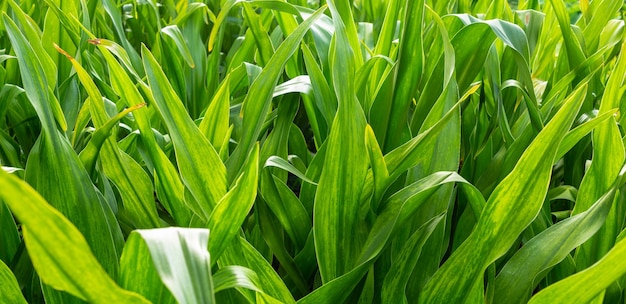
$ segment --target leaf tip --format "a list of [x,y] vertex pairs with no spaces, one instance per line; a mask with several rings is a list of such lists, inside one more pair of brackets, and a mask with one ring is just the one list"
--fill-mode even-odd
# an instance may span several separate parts
[[54,48],[61,54],[68,58],[71,62],[74,58],[70,55],[58,45],[55,43],[53,43]]

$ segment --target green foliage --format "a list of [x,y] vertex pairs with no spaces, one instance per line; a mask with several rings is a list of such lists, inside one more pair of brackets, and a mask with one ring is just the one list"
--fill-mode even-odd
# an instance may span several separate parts
[[296,0],[153,1],[83,0],[9,0],[1,2],[0,46],[0,303],[502,303],[621,303],[625,302],[626,216],[625,175],[626,73],[624,6],[623,0],[568,1]]

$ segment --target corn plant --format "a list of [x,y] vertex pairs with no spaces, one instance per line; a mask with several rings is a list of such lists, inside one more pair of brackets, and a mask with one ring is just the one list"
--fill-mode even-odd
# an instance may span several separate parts
[[626,301],[626,202],[625,189],[626,59],[625,6],[622,0],[567,1],[291,0],[120,1],[116,0],[8,0],[0,2],[0,213],[0,303],[622,303]]

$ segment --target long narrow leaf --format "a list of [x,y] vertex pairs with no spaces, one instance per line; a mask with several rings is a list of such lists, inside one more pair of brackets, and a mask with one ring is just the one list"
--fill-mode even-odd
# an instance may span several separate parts
[[154,95],[156,105],[171,133],[178,164],[180,168],[182,179],[203,208],[204,216],[208,216],[226,192],[226,170],[216,151],[200,131],[186,111],[180,99],[176,94],[160,66],[148,49],[144,47],[142,50],[143,60],[151,90]]

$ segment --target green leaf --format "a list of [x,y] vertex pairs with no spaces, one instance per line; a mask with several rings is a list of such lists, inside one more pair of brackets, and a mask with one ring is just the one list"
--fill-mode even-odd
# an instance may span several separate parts
[[91,182],[88,175],[68,141],[57,129],[51,105],[50,97],[54,99],[54,95],[49,94],[48,86],[41,63],[35,52],[13,22],[4,13],[3,20],[17,56],[25,92],[36,111],[42,126],[41,134],[37,140],[29,156],[26,166],[25,178],[47,201],[71,221],[84,235],[98,260],[110,275],[117,276],[118,260],[117,247],[121,248],[123,240],[119,226],[115,222],[112,211]]
[[[580,213],[588,208],[611,187],[612,182],[618,175],[626,159],[622,134],[615,119],[610,119],[601,123],[592,133],[593,155],[590,165],[581,183],[575,205],[572,214]],[[622,227],[622,217],[614,212],[609,217],[604,226],[592,240],[581,246],[576,256],[577,268],[583,269],[594,263],[610,250]],[[621,53],[607,82],[605,91],[600,104],[599,115],[611,112],[620,107],[620,102],[624,92],[622,88],[625,81],[623,76],[626,72],[626,55]],[[625,42],[622,46],[626,46]]]
[[97,129],[87,147],[81,152],[80,157],[88,170],[92,171],[99,151],[101,154],[100,161],[104,169],[104,173],[109,177],[118,188],[126,210],[138,228],[148,228],[159,227],[160,224],[154,204],[153,189],[150,179],[140,165],[124,152],[120,150],[115,139],[111,137],[112,129],[117,126],[117,122],[123,118],[132,111],[145,106],[145,104],[139,104],[123,111],[110,120],[107,114],[103,102],[103,98],[96,85],[88,74],[77,61],[56,45],[58,51],[69,59],[83,85],[91,99],[90,106],[94,124]]
[[227,162],[228,174],[228,181],[233,180],[243,165],[246,157],[253,147],[253,143],[257,141],[267,114],[269,110],[274,88],[281,75],[283,68],[291,56],[297,49],[302,39],[309,28],[325,11],[326,6],[324,6],[299,25],[297,29],[290,35],[283,42],[268,62],[266,66],[250,87],[243,104],[242,110],[243,120],[241,140]]
[[123,17],[114,1],[110,0],[103,0],[102,5],[104,9],[108,15],[111,21],[117,37],[121,43],[128,54],[133,66],[135,71],[142,72],[141,66],[141,59],[139,55],[135,49],[131,45],[130,41],[126,37],[126,33],[123,21]]
[[209,242],[209,251],[213,256],[214,261],[218,260],[225,248],[236,235],[253,205],[257,194],[259,146],[257,144],[252,151],[244,167],[244,170],[231,189],[220,201],[209,217],[207,226],[211,231],[212,236]]
[[409,279],[415,268],[422,251],[424,245],[439,223],[444,218],[443,214],[430,220],[417,230],[408,240],[392,263],[392,265],[384,279],[382,290],[382,299],[383,303],[407,303],[405,292]]
[[351,291],[362,277],[366,274],[370,263],[362,264],[354,268],[347,273],[336,278],[324,284],[319,288],[315,290],[302,299],[298,300],[297,304],[311,304],[320,303],[328,301],[338,302],[345,302],[349,295],[349,291]]
[[[468,238],[449,258],[426,285],[419,299],[420,303],[447,302],[463,302],[470,294],[473,286],[482,282],[484,272],[491,263],[504,254],[513,244],[521,232],[529,225],[539,212],[548,189],[552,165],[557,151],[553,146],[557,146],[570,127],[586,93],[586,86],[583,85],[571,94],[564,105],[550,122],[539,134],[526,150],[511,173],[498,185],[491,195],[475,228]],[[535,155],[544,155],[540,159]]]
[[385,155],[385,161],[392,181],[410,168],[416,166],[427,157],[423,151],[426,149],[432,149],[432,145],[434,145],[439,135],[445,128],[450,121],[457,113],[458,109],[465,100],[472,94],[478,90],[479,85],[475,85],[447,112],[435,123],[430,127],[392,151]]
[[3,303],[7,303],[24,304],[28,303],[20,291],[20,287],[17,280],[7,265],[0,259],[0,299]]
[[[388,229],[378,229],[381,227],[375,227],[366,245],[366,250],[362,253],[359,265],[347,273],[323,285],[299,301],[297,303],[318,303],[321,301],[342,302],[346,301],[350,291],[354,288],[359,281],[365,274],[385,245],[392,231],[392,226]],[[439,181],[440,183],[425,179],[415,190],[414,197],[409,198],[412,202],[408,202],[407,197],[403,196],[397,199],[399,203],[406,203],[412,205],[412,211],[427,199],[441,184],[453,181],[444,179]],[[426,224],[414,234],[416,243],[414,249],[420,246],[418,244],[427,240],[433,230],[443,217],[439,216],[430,221]],[[400,281],[388,284],[401,284],[402,278]],[[413,258],[419,257],[419,253],[413,252],[417,255]],[[411,212],[403,213],[408,216]],[[434,176],[436,180],[441,176]],[[387,221],[381,219],[381,223]],[[395,221],[390,225],[396,225]],[[383,218],[389,219],[388,216]],[[399,212],[401,210],[394,210]]]
[[315,136],[316,143],[320,144],[327,137],[327,126],[331,124],[337,109],[337,102],[336,97],[332,92],[326,79],[320,67],[316,61],[310,49],[304,43],[302,46],[302,52],[307,72],[308,72],[313,89],[316,105],[324,119],[323,121],[319,118],[311,122],[313,126],[317,126]]
[[144,65],[152,93],[155,99],[155,104],[170,132],[176,155],[182,179],[202,208],[203,216],[208,217],[219,201],[226,192],[226,170],[216,151],[200,131],[186,111],[180,99],[174,91],[167,77],[150,51],[144,46],[142,50]]
[[603,1],[595,1],[590,4],[590,9],[586,10],[584,18],[589,21],[584,24],[583,33],[585,40],[585,46],[590,51],[594,51],[597,49],[600,37],[599,33],[603,30],[609,21],[615,17],[623,7],[623,1],[615,0],[607,0]]
[[185,40],[178,26],[174,25],[170,25],[161,29],[161,34],[164,40],[173,42],[189,67],[194,68],[195,66],[192,56]]
[[620,262],[626,258],[626,239],[622,239],[600,260],[592,266],[582,271],[549,286],[533,296],[528,303],[532,304],[551,303],[588,303],[605,291],[609,286],[626,273],[626,265]]
[[556,16],[563,39],[564,44],[570,69],[573,69],[580,64],[585,61],[585,54],[580,42],[571,27],[565,5],[564,0],[551,0],[549,2]]
[[[340,13],[331,5],[331,11],[335,25],[335,43],[330,56],[331,60],[333,81],[339,105],[330,133],[327,144],[327,151],[315,198],[313,228],[316,252],[322,281],[328,282],[346,273],[352,268],[363,241],[358,233],[358,221],[360,206],[360,197],[368,166],[365,145],[365,117],[357,99],[354,89],[353,77],[356,70],[356,64],[348,36],[344,32],[344,25]],[[346,258],[336,259],[340,253]]]
[[[21,242],[17,227],[14,219],[7,205],[0,201],[0,261],[3,261],[5,263],[11,263],[16,253]],[[8,173],[13,173],[6,170],[6,167],[2,167],[3,170]]]
[[[25,36],[28,41],[31,41],[31,46],[36,53],[41,55],[42,68],[44,76],[49,87],[54,87],[57,82],[57,73],[55,70],[56,66],[53,61],[47,53],[42,43],[41,34],[40,30],[14,0],[8,1],[8,3],[11,7],[16,17],[15,22],[19,23]],[[11,44],[15,47],[15,43]],[[4,27],[7,27],[6,22]]]
[[[282,227],[296,245],[296,248],[302,248],[305,244],[310,231],[312,227],[309,215],[300,201],[284,182],[277,177],[271,174],[268,170],[263,171],[263,179],[261,180],[260,189],[265,200],[272,213],[280,223]],[[261,227],[264,227],[262,222]]]
[[229,119],[230,93],[230,74],[228,74],[221,84],[210,103],[205,115],[198,127],[217,151],[221,151],[223,147],[226,148],[228,146],[223,143],[228,140]]
[[[135,231],[132,232],[128,242],[125,244],[120,261],[120,274],[118,280],[119,285],[126,289],[140,294],[153,303],[173,304],[177,302],[169,289],[164,284],[156,267],[145,240],[141,240],[141,235]],[[173,250],[168,248],[167,252],[173,252]]]
[[[441,186],[450,183],[459,183],[462,187],[466,188],[467,181],[455,172],[445,172],[443,171],[434,173],[415,182],[407,186],[394,194],[390,197],[380,206],[381,210],[374,223],[370,232],[359,260],[362,263],[376,256],[381,250],[393,233],[406,227],[406,224],[420,207],[429,198],[441,188]],[[484,205],[484,199],[477,190],[470,185],[467,185],[467,193],[470,193],[469,197],[478,200],[477,205]]]
[[260,18],[254,11],[251,6],[247,2],[243,2],[243,14],[248,24],[248,28],[255,40],[259,54],[259,62],[261,66],[265,66],[269,61],[275,51],[268,34],[268,31],[264,28]]
[[227,246],[221,258],[219,259],[218,264],[222,267],[230,265],[237,265],[249,268],[256,273],[260,281],[263,282],[263,289],[266,294],[284,303],[290,304],[295,302],[289,290],[285,285],[285,283],[268,262],[253,246],[244,239],[239,237],[235,237],[231,244]]
[[417,90],[423,67],[423,48],[422,29],[423,23],[425,2],[421,0],[417,1],[406,1],[406,5],[404,8],[404,19],[406,23],[402,28],[402,34],[400,44],[399,57],[396,65],[395,78],[397,82],[394,89],[393,102],[389,108],[388,123],[384,133],[385,137],[380,140],[383,142],[383,151],[386,152],[398,147],[411,137],[408,126],[407,110]]
[[556,159],[560,159],[578,143],[582,138],[588,134],[594,129],[605,121],[616,115],[617,109],[612,111],[608,111],[580,125],[568,132],[559,146],[559,147]]
[[274,167],[282,169],[288,172],[293,174],[304,181],[314,185],[318,184],[306,177],[306,175],[299,170],[293,165],[286,160],[280,157],[276,156],[272,156],[267,159],[263,167]]
[[213,275],[214,291],[217,292],[230,288],[237,288],[239,287],[261,292],[261,284],[255,272],[247,268],[239,266],[227,266],[222,268],[221,268]]
[[374,132],[371,127],[367,124],[365,135],[365,141],[371,166],[374,186],[372,201],[372,208],[374,211],[378,211],[378,206],[386,189],[388,183],[389,173],[380,147],[376,139]]
[[[129,281],[145,277],[144,271],[149,273],[150,269],[137,269],[137,265],[141,265],[142,261],[147,259],[153,262],[150,266],[155,268],[163,283],[179,303],[215,303],[211,268],[210,255],[207,249],[209,238],[209,230],[196,228],[172,228],[167,228],[143,230],[136,230],[131,233],[122,256],[122,265],[130,268],[124,271],[121,279],[127,283],[135,285]],[[129,270],[139,270],[138,278],[134,278],[134,273]],[[152,284],[148,287],[158,288],[160,284]],[[153,292],[147,294],[158,295],[158,292]]]
[[[185,201],[183,197],[184,190],[184,186],[177,170],[169,160],[163,151],[158,146],[151,124],[152,111],[149,108],[139,109],[133,113],[143,142],[146,147],[148,158],[154,167],[155,175],[155,189],[158,197],[179,225],[188,225],[192,213],[199,215],[203,214],[202,207],[189,201]],[[118,95],[124,97],[127,103],[132,106],[136,106],[145,102],[144,98],[139,92],[132,81],[119,62],[112,56],[110,48],[105,40],[101,39],[93,41],[97,45],[108,65],[110,72],[111,83],[112,87]]]
[[82,234],[65,217],[46,202],[35,190],[19,179],[0,170],[0,186],[3,190],[0,196],[22,224],[25,243],[34,266],[43,282],[58,290],[66,291],[73,295],[90,302],[99,303],[149,303],[143,297],[120,288],[107,274],[103,267],[97,261]]
[[529,241],[510,259],[497,276],[495,282],[495,293],[494,302],[499,303],[524,303],[529,299],[531,292],[542,277],[539,275],[558,263],[568,256],[570,252],[593,236],[603,226],[620,183],[616,181],[611,189],[596,201],[591,208],[584,212],[566,219],[550,227]]
[[[405,2],[401,0],[393,0],[391,1],[387,1],[388,4],[383,22],[374,51],[374,54],[391,57],[391,52],[396,33],[396,30],[398,26],[398,21],[400,18],[399,14]],[[373,69],[370,86],[372,86],[371,90],[375,90],[384,72],[384,67],[381,63],[377,63],[376,67]],[[366,109],[371,108],[366,104]]]

